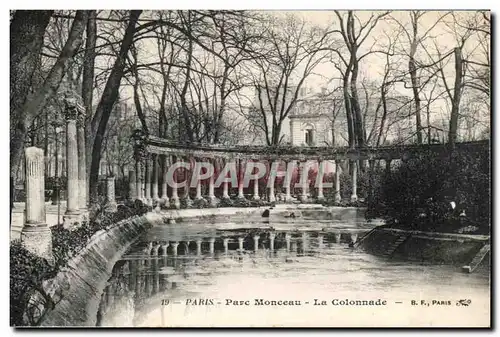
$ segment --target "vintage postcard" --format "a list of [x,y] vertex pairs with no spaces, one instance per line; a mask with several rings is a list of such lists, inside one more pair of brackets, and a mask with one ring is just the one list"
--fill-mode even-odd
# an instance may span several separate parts
[[490,12],[486,10],[401,11],[335,10],[310,11],[220,10],[61,10],[10,10],[10,323],[11,327],[394,327],[491,327],[491,179]]

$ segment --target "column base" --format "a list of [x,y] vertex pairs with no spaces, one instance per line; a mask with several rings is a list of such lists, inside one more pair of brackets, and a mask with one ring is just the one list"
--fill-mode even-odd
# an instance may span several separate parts
[[110,202],[105,205],[105,210],[110,213],[113,213],[117,211],[117,203],[115,202]]
[[170,207],[170,201],[168,197],[164,198],[162,198],[161,204],[160,208],[164,208],[166,209]]
[[340,194],[336,194],[334,198],[334,201],[338,203],[340,203],[342,200]]
[[86,208],[79,210],[80,214],[80,218],[82,222],[89,222],[90,216],[89,210]]
[[308,196],[306,195],[301,195],[300,197],[300,201],[303,203],[307,202],[308,200]]
[[318,195],[317,197],[317,201],[321,202],[325,200],[324,195]]
[[81,221],[81,217],[80,214],[77,210],[76,212],[66,212],[63,216],[63,227],[67,229],[70,228],[78,228]]
[[187,207],[189,207],[193,205],[193,200],[188,196],[183,199],[185,204],[186,204]]
[[218,203],[218,199],[214,196],[209,196],[209,202],[210,206],[215,207],[216,207]]
[[222,197],[222,199],[230,199],[230,196],[228,194],[224,194]]
[[238,195],[237,198],[239,200],[245,200],[246,199],[244,195]]
[[260,200],[260,196],[258,195],[253,195],[252,200]]
[[175,209],[180,209],[180,199],[178,198],[171,198],[172,203]]
[[146,205],[149,206],[153,206],[153,199],[151,198],[146,198]]
[[351,195],[351,199],[350,197],[351,202],[355,202],[359,200],[358,199],[357,195]]
[[286,201],[284,202],[289,202],[294,201],[294,198],[290,195],[285,195],[284,200]]
[[36,226],[25,225],[21,232],[21,243],[23,247],[32,253],[43,258],[51,262],[53,261],[52,248],[52,235],[51,231],[46,224],[40,224]]
[[270,194],[269,197],[269,202],[276,202],[276,198],[274,194]]

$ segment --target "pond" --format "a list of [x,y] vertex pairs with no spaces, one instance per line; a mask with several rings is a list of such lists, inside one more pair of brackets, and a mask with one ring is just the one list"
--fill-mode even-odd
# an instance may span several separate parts
[[268,223],[240,216],[224,221],[192,221],[155,227],[141,237],[137,241],[114,267],[113,274],[103,295],[98,314],[98,326],[173,327],[221,326],[463,326],[489,325],[489,270],[481,269],[472,274],[463,274],[457,266],[433,265],[389,259],[368,254],[358,249],[350,248],[349,243],[373,228],[374,224],[359,218],[345,220],[292,219],[272,220]]

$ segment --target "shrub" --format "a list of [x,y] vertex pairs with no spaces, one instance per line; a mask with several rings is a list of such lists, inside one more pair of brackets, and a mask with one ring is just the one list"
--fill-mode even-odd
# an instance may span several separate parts
[[[113,224],[130,217],[143,214],[151,209],[137,199],[135,202],[124,205],[119,205],[117,212],[108,213],[102,207],[95,211],[90,221],[82,223],[78,228],[66,229],[61,225],[51,227],[52,237],[53,264],[49,264],[45,259],[38,257],[23,248],[19,242],[12,242],[10,248],[10,318],[12,326],[35,326],[39,324],[45,312],[54,306],[52,300],[45,292],[41,283],[56,276],[57,271],[82,249],[86,246],[91,237],[97,232]],[[32,303],[34,298],[44,300],[38,303]]]
[[[451,222],[447,213],[449,202],[454,201],[457,205],[457,209],[464,210],[469,221],[475,223],[484,232],[489,227],[490,219],[490,169],[489,150],[479,152],[463,151],[444,156],[428,153],[401,163],[391,174],[385,176],[383,182],[376,191],[375,202],[369,205],[369,211],[374,215],[386,217],[402,226],[411,227],[418,225],[420,229],[456,231],[458,227]],[[422,212],[433,217],[426,221],[427,225],[421,223],[417,220]],[[425,225],[429,228],[421,228]]]

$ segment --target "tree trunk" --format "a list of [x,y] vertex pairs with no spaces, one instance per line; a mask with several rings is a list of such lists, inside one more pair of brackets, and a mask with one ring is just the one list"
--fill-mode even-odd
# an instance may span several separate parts
[[22,157],[22,152],[24,140],[30,122],[24,107],[26,99],[31,87],[33,73],[38,63],[38,58],[43,46],[43,40],[46,28],[50,20],[53,11],[27,10],[16,10],[10,26],[10,118],[11,126],[10,145],[11,177],[15,177],[17,171]]
[[90,155],[93,142],[91,124],[93,112],[93,94],[94,82],[95,60],[96,54],[95,50],[97,35],[96,14],[96,10],[90,10],[88,13],[86,36],[86,42],[83,65],[82,86],[82,97],[86,115],[85,122],[86,156],[87,173],[90,169],[91,155]]
[[355,140],[354,122],[352,113],[351,100],[348,85],[349,85],[348,78],[349,74],[346,69],[346,74],[344,75],[343,84],[343,92],[345,109],[346,115],[348,134],[348,141],[349,147],[354,148],[356,143]]
[[463,70],[463,65],[462,60],[461,49],[457,47],[454,49],[455,61],[455,80],[453,94],[452,107],[449,126],[449,133],[448,137],[449,141],[449,145],[452,150],[455,148],[455,144],[457,140],[457,131],[459,115],[459,108],[461,99]]
[[413,95],[414,96],[415,108],[416,125],[417,141],[418,144],[422,144],[422,134],[421,129],[422,131],[421,116],[421,101],[419,95],[419,82],[417,76],[417,68],[416,68],[414,56],[416,52],[417,41],[415,39],[411,45],[409,58],[409,71],[411,79]]
[[[35,94],[32,99],[26,102],[19,115],[23,115],[24,119],[25,125],[29,125],[30,120],[40,112],[45,106],[47,102],[56,92],[67,69],[71,64],[73,57],[79,48],[82,41],[83,30],[85,29],[86,15],[85,11],[77,11],[76,15],[74,20],[66,42],[57,60],[51,69],[42,86]],[[23,144],[26,133],[24,127],[15,133],[11,143],[11,165],[18,166],[22,157]]]
[[98,192],[98,185],[99,167],[101,156],[102,143],[112,109],[117,99],[119,92],[120,83],[124,73],[126,56],[132,44],[136,28],[136,23],[142,11],[140,10],[133,10],[130,14],[130,18],[119,52],[107,81],[100,101],[97,107],[94,118],[99,117],[98,125],[94,139],[92,150],[92,156],[89,181],[90,193],[90,199],[91,203],[97,202]]

